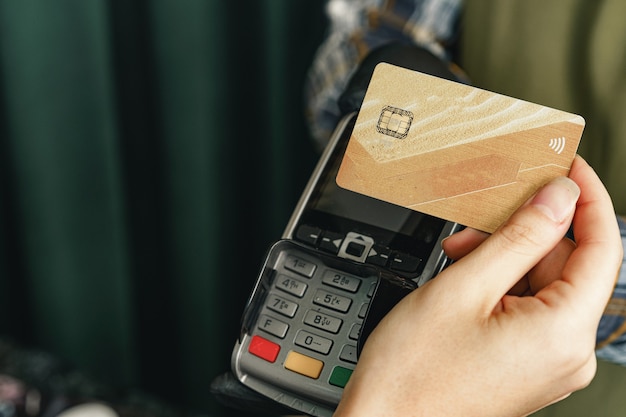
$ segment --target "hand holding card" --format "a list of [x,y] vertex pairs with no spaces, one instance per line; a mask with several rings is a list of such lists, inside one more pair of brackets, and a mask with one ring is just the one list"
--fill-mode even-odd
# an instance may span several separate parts
[[337,177],[337,185],[352,191],[491,233],[540,187],[556,177],[568,174],[584,128],[584,119],[577,115],[516,99],[387,64],[379,64],[373,74]]

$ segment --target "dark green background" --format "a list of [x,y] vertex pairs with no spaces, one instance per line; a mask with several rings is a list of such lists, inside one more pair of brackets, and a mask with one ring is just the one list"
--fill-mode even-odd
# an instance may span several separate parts
[[10,336],[26,346],[42,348],[109,383],[141,388],[166,400],[204,412],[216,409],[207,391],[212,377],[227,369],[241,313],[268,244],[278,238],[318,157],[304,124],[303,89],[305,73],[325,32],[326,22],[321,1],[297,2],[288,0],[244,1],[25,1],[0,1],[0,336]]

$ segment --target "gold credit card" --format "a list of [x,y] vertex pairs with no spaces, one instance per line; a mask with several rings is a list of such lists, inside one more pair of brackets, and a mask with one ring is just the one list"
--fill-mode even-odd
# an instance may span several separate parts
[[543,185],[556,177],[568,174],[580,141],[585,122],[581,116],[383,63],[376,67],[369,85],[336,180],[340,187],[378,199],[488,232],[493,232],[525,201]]

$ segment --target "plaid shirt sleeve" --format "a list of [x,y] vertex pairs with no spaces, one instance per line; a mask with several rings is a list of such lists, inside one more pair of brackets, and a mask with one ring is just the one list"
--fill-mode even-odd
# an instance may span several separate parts
[[[603,316],[600,322],[597,334],[597,357],[626,366],[626,261],[623,260],[617,283],[611,299],[608,304]],[[623,247],[626,247],[626,223],[623,219],[618,218]]]
[[326,10],[330,23],[329,34],[318,50],[308,73],[305,88],[306,114],[309,127],[313,137],[320,148],[324,147],[341,116],[338,104],[338,99],[361,60],[372,50],[387,43],[396,41],[420,45],[442,59],[448,61],[446,47],[455,39],[462,0],[329,0],[326,6]]
[[[422,46],[451,65],[451,69],[463,77],[462,71],[454,69],[446,48],[454,41],[457,34],[457,21],[461,10],[462,0],[328,0],[327,11],[330,22],[330,30],[328,36],[317,52],[309,72],[305,88],[307,117],[311,132],[318,145],[323,148],[340,118],[338,99],[362,59],[372,50],[389,42],[398,41],[410,42]],[[613,294],[599,325],[597,336],[597,357],[626,366],[626,264],[624,262]],[[626,223],[618,218],[623,245],[626,246]]]

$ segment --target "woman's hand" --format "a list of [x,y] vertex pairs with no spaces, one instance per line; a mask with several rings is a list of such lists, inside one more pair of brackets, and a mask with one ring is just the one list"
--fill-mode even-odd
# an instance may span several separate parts
[[[388,314],[369,337],[335,416],[460,416],[501,417],[526,415],[554,402],[587,385],[595,374],[596,364],[594,349],[596,329],[622,263],[622,246],[611,200],[596,173],[578,156],[571,169],[570,179],[560,178],[545,186],[490,237],[470,230],[448,239],[444,245],[448,253],[458,260],[436,278],[409,295]],[[573,219],[576,244],[563,238]]]

